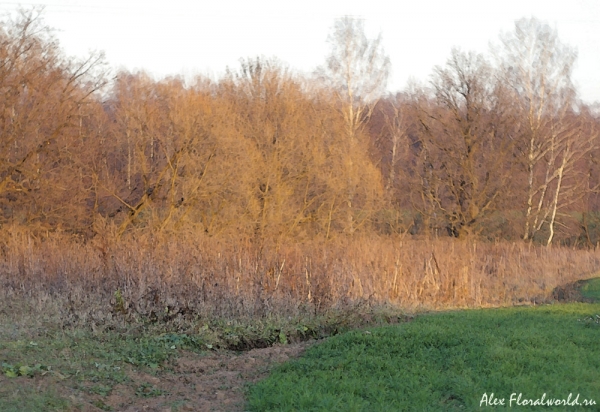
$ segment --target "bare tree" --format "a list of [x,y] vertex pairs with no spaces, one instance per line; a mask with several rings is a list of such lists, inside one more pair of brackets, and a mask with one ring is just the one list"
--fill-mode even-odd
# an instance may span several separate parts
[[[74,148],[86,137],[82,127],[93,93],[104,85],[104,73],[103,58],[102,54],[93,54],[83,60],[70,59],[63,55],[49,29],[45,26],[39,10],[21,11],[16,20],[3,23],[0,28],[0,194],[2,198],[4,215],[21,222],[44,221],[58,225],[60,210],[69,209],[76,199],[72,191],[76,179],[63,171],[73,170],[71,166],[78,161]],[[70,213],[62,213],[63,218]]]
[[[367,39],[364,30],[364,21],[346,16],[336,21],[328,40],[331,46],[331,53],[327,58],[326,65],[318,70],[318,74],[328,85],[335,94],[346,126],[346,134],[348,138],[348,153],[352,152],[357,141],[359,132],[370,116],[377,101],[384,92],[390,72],[390,61],[383,49],[381,34],[375,39]],[[348,185],[350,189],[347,195],[348,229],[351,234],[355,228],[352,203],[354,195],[349,177]],[[347,155],[348,169],[356,167],[352,162],[352,156]]]
[[[228,109],[226,126],[221,135],[230,135],[230,141],[222,140],[230,154],[225,156],[237,157],[232,164],[235,186],[228,190],[237,194],[226,203],[245,207],[234,213],[244,216],[240,221],[247,222],[258,239],[277,239],[294,234],[300,236],[321,232],[328,238],[339,229],[341,216],[348,212],[343,199],[350,190],[347,182],[352,182],[355,205],[365,210],[369,208],[378,185],[369,174],[375,171],[368,163],[366,151],[348,149],[344,123],[326,92],[319,90],[307,93],[299,77],[277,61],[258,58],[243,60],[240,70],[231,72],[220,84],[219,90]],[[354,227],[359,227],[366,219],[359,215]],[[355,166],[351,171],[348,167],[349,159]],[[363,147],[358,141],[354,147]]]
[[341,104],[341,108],[347,127],[348,137],[355,138],[358,131],[370,115],[375,103],[385,91],[391,67],[390,61],[383,48],[381,35],[374,39],[368,39],[364,31],[364,21],[347,16],[336,21],[328,40],[331,46],[331,53],[327,58],[326,65],[318,70],[319,76],[324,79],[336,94]]
[[207,182],[211,164],[216,148],[216,144],[212,129],[214,118],[206,115],[210,108],[211,94],[196,90],[186,89],[180,79],[172,78],[156,82],[143,73],[135,75],[122,73],[117,77],[108,109],[114,118],[112,147],[107,148],[112,164],[105,173],[96,172],[97,176],[107,176],[98,180],[109,197],[118,201],[118,209],[107,212],[116,218],[118,211],[124,211],[117,218],[120,222],[117,234],[121,235],[131,227],[147,227],[157,231],[180,227],[208,191]]
[[513,32],[501,36],[501,46],[494,49],[499,60],[505,83],[511,86],[514,94],[514,104],[517,105],[524,119],[522,151],[527,175],[527,189],[524,240],[532,239],[545,223],[549,225],[548,245],[552,243],[557,208],[564,190],[563,179],[574,170],[575,159],[583,156],[590,147],[589,142],[583,144],[581,136],[575,140],[570,122],[566,121],[575,104],[575,92],[571,80],[572,69],[577,56],[576,50],[560,41],[556,30],[534,18],[517,20]]
[[385,188],[387,192],[393,191],[393,189],[396,185],[400,160],[403,154],[402,152],[406,150],[407,132],[408,115],[406,111],[407,105],[402,94],[399,93],[380,100],[369,121],[369,132],[373,137],[373,142],[376,147],[377,155],[383,175],[385,176]]
[[[571,112],[570,116],[562,118],[560,124],[552,126],[546,144],[546,149],[540,169],[543,174],[538,181],[539,185],[536,189],[537,201],[532,208],[533,223],[530,229],[531,233],[530,240],[546,225],[547,229],[546,245],[551,245],[554,239],[560,211],[577,204],[590,190],[585,168],[583,163],[598,145],[598,134],[588,129],[581,116]],[[564,213],[562,217],[568,217]]]
[[455,236],[476,232],[483,218],[493,211],[509,179],[514,141],[512,137],[513,125],[506,110],[507,104],[502,84],[497,82],[492,68],[482,55],[461,52],[455,48],[445,67],[437,67],[433,77],[431,95],[423,90],[413,97],[417,106],[420,125],[420,162],[421,190],[425,212],[429,216],[443,217],[449,234]]

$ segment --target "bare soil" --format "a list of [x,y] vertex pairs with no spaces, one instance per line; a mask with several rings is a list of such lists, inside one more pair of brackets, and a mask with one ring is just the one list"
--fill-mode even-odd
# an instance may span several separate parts
[[[79,390],[75,396],[73,389],[58,386],[59,394],[71,400],[79,411],[98,411],[107,410],[131,412],[144,411],[170,412],[181,411],[244,411],[246,385],[264,378],[273,367],[292,358],[300,356],[306,348],[312,345],[314,341],[285,345],[278,345],[267,348],[250,350],[242,353],[228,352],[216,352],[205,355],[190,352],[186,352],[172,361],[168,368],[154,375],[138,372],[132,366],[127,373],[132,382],[115,386],[108,396],[94,395]],[[35,378],[37,383],[29,379],[29,384],[45,386],[51,382],[43,383],[44,377]]]

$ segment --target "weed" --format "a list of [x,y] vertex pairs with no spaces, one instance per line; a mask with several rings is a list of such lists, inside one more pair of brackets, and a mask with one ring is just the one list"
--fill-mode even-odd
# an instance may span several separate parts
[[112,387],[103,385],[94,385],[88,389],[88,392],[94,394],[100,395],[104,397],[110,395],[111,391],[112,391]]
[[161,390],[148,383],[142,383],[136,390],[135,394],[139,397],[156,397],[164,395],[168,393],[168,392]]
[[[85,397],[106,397],[120,384],[139,397],[160,396],[157,387],[143,387],[127,374],[132,370],[157,377],[177,370],[175,360],[183,350],[201,354],[206,351],[228,349],[238,351],[328,337],[362,327],[361,340],[383,337],[377,326],[416,321],[405,313],[425,309],[535,304],[548,301],[555,287],[591,277],[600,267],[598,252],[555,247],[551,249],[521,244],[460,242],[449,239],[404,241],[400,238],[350,238],[321,243],[317,241],[271,246],[237,243],[222,239],[173,240],[167,236],[161,239],[129,238],[108,244],[101,254],[94,246],[51,234],[40,243],[8,234],[0,270],[0,378],[5,387],[0,389],[0,410],[53,410],[41,404],[71,405],[58,395],[44,392],[24,401],[19,382],[53,381]],[[444,352],[440,359],[450,359],[452,348],[462,346],[461,335],[470,336],[468,328],[458,333],[449,329],[442,337],[432,328],[428,334],[417,336],[424,346],[403,342],[415,351]],[[498,359],[541,343],[509,335],[488,357]],[[442,390],[437,401],[451,409],[466,402],[468,391]],[[596,312],[582,314],[570,321],[584,331],[597,331]],[[329,364],[330,372],[346,371],[351,362],[345,358]],[[449,388],[469,386],[456,375],[440,383]],[[380,355],[398,352],[402,346],[390,338],[390,348],[378,347]],[[386,370],[386,362],[374,359],[361,370]],[[349,388],[355,392],[384,399],[384,394],[365,388]],[[506,364],[502,373],[514,373],[521,365]],[[468,362],[455,359],[456,367],[468,368]],[[407,384],[425,385],[427,376],[418,383],[407,379]],[[582,294],[596,293],[590,285]],[[335,398],[330,398],[332,410],[336,408]],[[467,379],[482,379],[479,374]]]
[[104,403],[102,400],[97,399],[92,402],[92,403],[94,406],[104,411],[112,411],[113,409],[112,407]]
[[114,304],[114,311],[118,313],[125,314],[127,313],[126,303],[122,293],[120,289],[117,289],[114,294],[115,303]]
[[50,369],[50,367],[39,364],[32,366],[17,364],[13,365],[8,363],[3,362],[0,366],[1,366],[1,370],[4,375],[10,378],[13,378],[21,376],[34,377],[35,375],[47,373]]

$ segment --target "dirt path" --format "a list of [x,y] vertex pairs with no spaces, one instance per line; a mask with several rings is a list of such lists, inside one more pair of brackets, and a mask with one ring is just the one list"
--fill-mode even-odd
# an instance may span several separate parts
[[243,411],[245,402],[244,397],[245,386],[267,376],[268,372],[273,366],[298,356],[315,341],[296,344],[275,346],[268,348],[251,350],[240,354],[229,352],[215,353],[203,356],[192,352],[186,352],[172,362],[171,371],[159,373],[155,376],[137,372],[133,368],[127,372],[132,382],[115,386],[109,396],[92,395],[79,391],[79,397],[75,400],[72,393],[68,396],[85,411],[98,411],[107,410],[133,412],[138,411],[157,411],[164,412],[187,411]]

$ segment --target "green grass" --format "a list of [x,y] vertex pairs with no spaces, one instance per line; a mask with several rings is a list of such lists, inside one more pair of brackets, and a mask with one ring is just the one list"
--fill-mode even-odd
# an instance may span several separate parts
[[401,322],[405,317],[400,310],[385,307],[361,311],[332,311],[322,316],[290,318],[276,317],[265,319],[245,319],[237,320],[217,319],[196,325],[190,324],[185,333],[175,333],[170,325],[116,322],[94,330],[80,324],[61,327],[56,312],[35,310],[25,301],[0,301],[0,411],[40,411],[84,409],[91,403],[102,410],[112,410],[105,402],[113,394],[124,393],[116,387],[125,388],[133,399],[127,400],[133,402],[171,395],[175,402],[189,402],[177,393],[172,394],[163,388],[144,382],[134,381],[130,376],[140,373],[162,378],[173,374],[175,360],[184,353],[195,352],[199,356],[214,349],[238,350],[268,346],[277,343],[284,344],[304,339],[323,337],[345,332],[366,324],[387,324]]
[[[330,339],[308,351],[304,357],[278,368],[270,378],[249,389],[249,408],[253,410],[293,410],[354,411],[423,410],[427,411],[478,410],[484,394],[508,401],[513,392],[535,400],[545,393],[550,397],[563,398],[571,394],[600,402],[600,304],[567,304],[544,307],[462,311],[421,315],[397,326],[356,330]],[[88,401],[103,410],[112,410],[105,402],[119,384],[132,389],[131,396],[145,401],[168,395],[167,388],[141,381],[132,381],[127,372],[131,370],[158,376],[172,373],[172,360],[178,357],[181,349],[203,352],[227,339],[229,343],[244,342],[248,334],[285,343],[290,329],[297,329],[304,333],[309,329],[304,321],[282,330],[274,327],[251,329],[232,323],[218,325],[219,336],[208,327],[202,327],[198,334],[168,333],[133,328],[129,330],[93,332],[83,329],[60,330],[48,324],[13,315],[0,324],[0,411],[38,411],[79,410]],[[340,332],[360,323],[344,317],[328,320]],[[599,293],[597,280],[583,285],[581,293]],[[389,319],[385,317],[378,324],[399,320],[398,316]]]
[[[249,389],[249,409],[256,411],[374,411],[407,410],[432,411],[479,410],[485,395],[504,400],[506,406],[493,409],[534,410],[565,410],[564,405],[558,408],[542,407],[517,407],[515,401],[509,409],[510,394],[523,394],[523,399],[539,399],[546,393],[549,398],[568,398],[569,394],[580,395],[579,400],[590,399],[600,403],[600,327],[596,315],[600,315],[600,304],[566,304],[531,308],[515,308],[463,311],[423,315],[406,324],[352,332],[329,339],[307,351],[305,355],[276,369],[270,377]],[[597,405],[586,409],[595,410]]]
[[600,302],[600,278],[591,279],[583,284],[580,290],[581,294],[584,298],[591,299],[595,301]]
[[[108,397],[115,385],[122,383],[131,383],[124,370],[129,365],[139,370],[151,373],[168,366],[169,359],[176,356],[179,349],[200,351],[205,347],[202,343],[187,335],[167,334],[152,336],[133,337],[111,332],[105,332],[99,335],[80,330],[75,331],[47,333],[37,337],[30,336],[26,340],[24,335],[14,340],[0,339],[0,373],[3,379],[0,389],[0,410],[37,411],[66,410],[72,402],[64,396],[51,391],[38,393],[30,388],[35,386],[36,379],[46,382],[58,381],[67,382],[74,394],[80,391]],[[142,385],[139,389],[140,396],[159,396],[161,391]]]
[[78,376],[96,382],[109,381],[119,383],[127,379],[122,368],[128,364],[139,367],[145,367],[150,370],[157,369],[176,353],[175,349],[194,349],[187,336],[169,335],[134,337],[125,337],[119,334],[107,332],[97,336],[91,333],[80,330],[68,333],[60,332],[29,340],[0,341],[0,370],[8,377],[44,375]]
[[24,387],[20,384],[18,388],[12,388],[8,385],[4,386],[0,388],[0,408],[3,412],[42,411],[62,411],[68,409],[70,402],[56,394],[53,390],[40,392],[31,387]]

